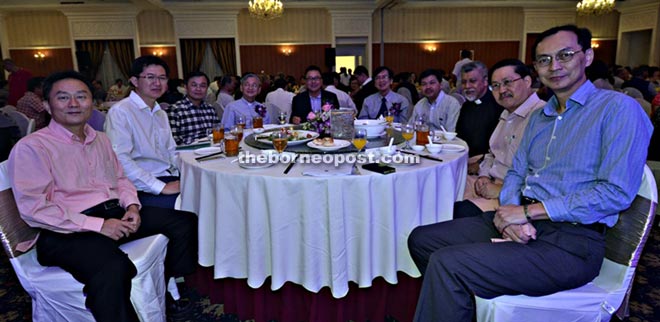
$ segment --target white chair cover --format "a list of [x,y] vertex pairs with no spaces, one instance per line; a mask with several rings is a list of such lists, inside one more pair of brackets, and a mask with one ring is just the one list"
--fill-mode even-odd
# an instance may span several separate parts
[[[32,298],[33,316],[34,321],[56,322],[61,321],[93,321],[93,317],[84,304],[83,285],[77,281],[67,272],[58,267],[45,267],[39,264],[35,247],[23,254],[15,250],[16,244],[34,237],[34,231],[21,220],[11,193],[9,180],[6,167],[7,160],[0,164],[0,237],[21,285]],[[164,262],[168,240],[162,233],[120,245],[121,249],[126,252],[137,268],[138,273],[132,281],[131,300],[142,322],[165,321],[165,297]]]
[[[591,282],[579,288],[559,292],[545,296],[535,297],[522,295],[510,296],[501,296],[488,300],[476,296],[477,322],[512,321],[538,322],[543,321],[551,322],[558,321],[586,322],[609,321],[615,312],[627,313],[627,300],[632,284],[637,263],[647,237],[652,226],[658,195],[656,184],[652,173],[648,166],[645,166],[643,180],[636,201],[641,198],[651,201],[646,203],[640,202],[646,207],[645,211],[647,215],[646,220],[640,223],[641,231],[633,252],[628,261],[628,265],[618,263],[608,258],[604,259],[599,275]],[[622,222],[620,218],[618,225]]]
[[34,132],[36,125],[36,121],[33,119],[29,119],[28,125],[26,130],[26,134],[24,135],[28,135]]

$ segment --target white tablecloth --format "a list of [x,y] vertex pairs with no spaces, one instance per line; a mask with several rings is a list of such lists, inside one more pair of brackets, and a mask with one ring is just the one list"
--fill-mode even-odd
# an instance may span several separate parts
[[193,152],[180,153],[181,164],[182,208],[199,214],[199,263],[203,266],[214,266],[214,278],[246,278],[250,287],[259,288],[270,275],[272,290],[278,290],[287,280],[296,283],[315,293],[327,285],[335,298],[347,295],[350,280],[362,287],[370,287],[374,278],[381,276],[391,284],[397,283],[397,270],[415,277],[421,276],[408,253],[407,238],[413,227],[450,219],[454,201],[462,197],[466,175],[467,152],[438,154],[445,162],[422,159],[421,165],[396,167],[396,173],[384,175],[361,169],[362,176],[311,177],[301,175],[306,165],[296,164],[288,175],[284,175],[285,163],[262,169],[241,169],[231,158],[197,162]]

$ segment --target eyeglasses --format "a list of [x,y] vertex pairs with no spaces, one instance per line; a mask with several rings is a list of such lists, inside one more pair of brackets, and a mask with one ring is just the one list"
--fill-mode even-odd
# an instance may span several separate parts
[[244,84],[242,85],[244,88],[253,89],[258,89],[260,85],[258,84]]
[[386,75],[382,76],[377,76],[376,75],[375,80],[389,80],[389,75]]
[[491,87],[493,91],[497,91],[498,90],[502,87],[509,88],[512,83],[514,82],[522,79],[522,77],[518,77],[520,78],[510,80],[508,79],[503,79],[501,83],[499,82],[495,82],[491,84]]
[[[555,60],[562,63],[566,63],[571,61],[576,54],[584,50],[560,50],[554,57]],[[547,67],[551,65],[553,57],[548,55],[540,55],[542,56],[537,56],[535,62],[536,66],[541,67]]]
[[169,81],[167,76],[158,76],[151,74],[149,74],[145,76],[136,76],[139,78],[143,78],[147,80],[152,83],[156,81],[157,80],[162,83]]
[[309,77],[305,79],[308,81],[320,81],[321,79],[321,77]]

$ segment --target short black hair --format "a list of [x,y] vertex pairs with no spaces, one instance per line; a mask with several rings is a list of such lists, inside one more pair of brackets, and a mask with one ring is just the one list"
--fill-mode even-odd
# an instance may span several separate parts
[[322,73],[322,77],[323,85],[327,86],[332,85],[334,85],[335,76],[334,74],[336,73],[328,72],[324,72],[326,73]]
[[138,77],[143,72],[146,67],[153,65],[162,66],[165,70],[165,74],[169,77],[170,70],[166,62],[162,59],[156,56],[150,55],[147,55],[136,58],[133,62],[131,67],[130,76],[133,77]]
[[472,52],[470,50],[466,49],[462,49],[460,52],[461,59],[462,58],[472,58]]
[[67,79],[73,79],[78,80],[84,83],[87,87],[90,93],[93,93],[93,87],[90,80],[88,79],[82,74],[76,71],[71,70],[67,71],[64,71],[52,73],[43,80],[43,88],[44,100],[48,100],[51,91],[54,84],[59,81]]
[[551,28],[541,33],[537,38],[533,46],[532,51],[532,60],[535,61],[537,56],[537,48],[540,42],[541,42],[546,38],[551,36],[561,31],[566,31],[574,33],[577,37],[578,44],[580,45],[582,50],[585,51],[591,48],[591,41],[592,35],[589,29],[585,28],[580,28],[572,24],[568,24]]
[[394,74],[393,70],[386,66],[378,66],[374,71],[374,76],[378,75],[379,74],[383,71],[387,71],[388,77],[388,78],[393,79],[394,75]]
[[288,83],[285,78],[279,78],[274,81],[274,88],[280,88],[284,89],[287,87]]
[[490,68],[489,73],[489,80],[492,80],[492,75],[494,72],[496,70],[503,67],[510,66],[514,67],[514,72],[522,78],[529,76],[531,77],[531,72],[527,66],[521,61],[517,59],[504,59],[497,62]]
[[305,69],[304,76],[302,76],[306,78],[308,72],[314,70],[319,72],[320,75],[322,73],[321,68],[315,65],[310,65]]
[[[438,82],[442,82],[442,73],[437,69],[430,68],[421,72],[421,73],[419,77],[420,82],[421,80],[430,76],[435,76]],[[410,73],[408,73],[408,78],[410,75]]]
[[27,90],[31,92],[34,92],[34,90],[43,86],[44,77],[34,77],[30,79],[29,79],[27,83]]
[[197,77],[201,77],[203,76],[206,80],[208,86],[210,83],[210,81],[208,77],[204,72],[200,71],[192,71],[187,74],[184,80],[184,84],[186,84],[187,85],[189,80],[192,78]]
[[360,65],[356,67],[353,73],[355,75],[364,75],[368,77],[369,77],[369,73],[366,67],[362,65]]

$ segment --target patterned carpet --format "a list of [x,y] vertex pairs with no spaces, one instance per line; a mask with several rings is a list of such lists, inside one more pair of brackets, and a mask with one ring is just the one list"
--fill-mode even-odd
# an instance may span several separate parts
[[[660,228],[656,223],[643,252],[643,256],[638,266],[630,303],[630,317],[623,321],[629,322],[660,322]],[[21,287],[4,252],[0,252],[0,322],[16,322],[31,321],[31,306],[30,298]],[[200,322],[214,321],[229,322],[237,322],[240,320],[235,315],[223,314],[223,308],[221,304],[211,304],[208,297],[201,297],[192,289],[190,297],[194,304],[194,311],[189,321]],[[615,317],[612,321],[619,321]]]

